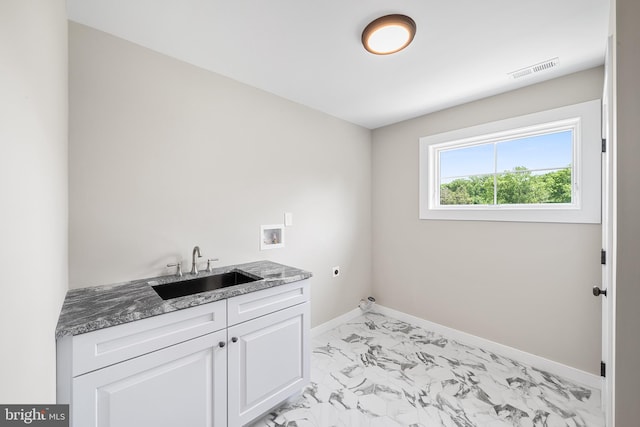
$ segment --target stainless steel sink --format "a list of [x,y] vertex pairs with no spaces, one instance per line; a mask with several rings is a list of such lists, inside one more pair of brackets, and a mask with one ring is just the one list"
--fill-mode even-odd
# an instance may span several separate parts
[[180,297],[204,292],[228,287],[260,280],[260,277],[250,275],[238,270],[232,270],[232,271],[220,274],[196,278],[161,285],[151,286],[154,290],[163,300],[167,300]]

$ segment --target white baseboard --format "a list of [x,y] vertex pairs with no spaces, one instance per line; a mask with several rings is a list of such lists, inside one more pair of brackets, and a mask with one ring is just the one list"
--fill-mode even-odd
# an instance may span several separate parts
[[315,327],[311,329],[311,337],[313,338],[339,326],[363,314],[363,312],[360,308],[356,308],[342,315],[330,320]]
[[[476,346],[499,355],[510,358],[523,363],[587,386],[591,388],[602,389],[602,377],[530,353],[470,334],[383,306],[376,305],[373,310],[379,313],[423,328],[443,335],[454,340]],[[334,322],[331,321],[319,326],[323,326]]]

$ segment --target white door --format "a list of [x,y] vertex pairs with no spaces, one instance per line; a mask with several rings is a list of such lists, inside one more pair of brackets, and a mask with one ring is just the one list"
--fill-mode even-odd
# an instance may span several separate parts
[[229,342],[228,347],[228,426],[238,427],[243,426],[280,403],[307,385],[310,378],[309,325],[309,303],[307,302],[233,326],[228,329]]
[[608,38],[605,66],[605,78],[602,104],[602,137],[606,142],[606,148],[602,156],[602,246],[603,250],[602,269],[602,284],[593,288],[594,296],[602,299],[602,370],[605,375],[602,384],[602,403],[605,414],[606,425],[611,425],[612,415],[612,407],[613,377],[612,372],[613,360],[613,317],[614,313],[613,298],[615,283],[613,275],[614,270],[615,256],[613,241],[614,234],[613,230],[615,218],[614,211],[614,157],[613,153],[615,149],[611,123],[612,117],[612,75],[613,71],[612,56],[612,37]]
[[73,427],[141,427],[145,426],[164,427],[186,426],[193,427],[221,427],[226,425],[226,347],[219,347],[226,344],[226,329],[197,338],[73,378],[73,403],[71,421]]

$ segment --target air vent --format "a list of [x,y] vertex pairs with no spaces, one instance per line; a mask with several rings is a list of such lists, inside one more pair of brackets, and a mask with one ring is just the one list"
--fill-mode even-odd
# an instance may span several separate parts
[[557,66],[559,62],[559,58],[557,57],[528,67],[527,67],[508,73],[513,79],[518,79],[530,75],[544,71],[548,70]]

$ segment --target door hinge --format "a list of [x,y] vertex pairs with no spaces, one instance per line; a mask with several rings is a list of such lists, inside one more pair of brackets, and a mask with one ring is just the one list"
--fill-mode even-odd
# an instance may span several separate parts
[[601,251],[601,264],[604,265],[606,264],[606,252],[603,248]]
[[605,362],[601,361],[600,366],[600,376],[602,377],[606,377],[606,366]]
[[606,151],[607,140],[604,137],[602,140],[602,152],[605,153]]

